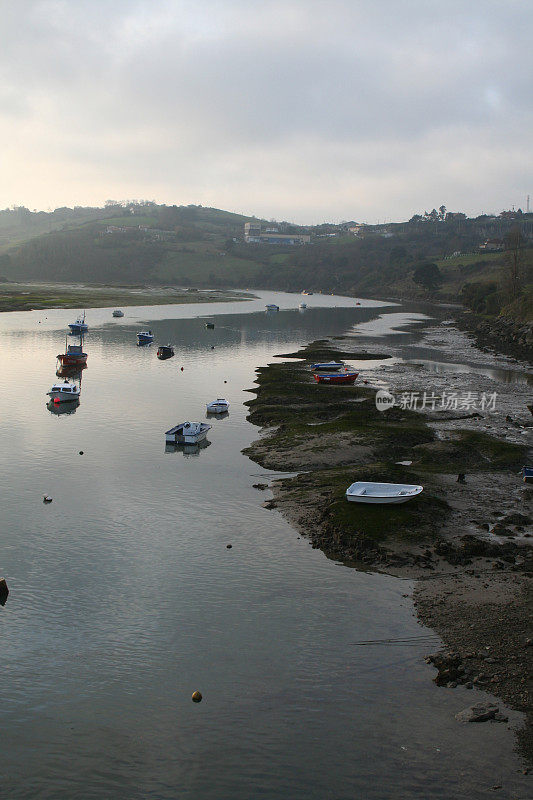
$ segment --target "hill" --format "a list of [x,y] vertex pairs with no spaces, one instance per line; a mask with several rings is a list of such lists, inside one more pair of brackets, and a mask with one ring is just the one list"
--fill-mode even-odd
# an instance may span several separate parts
[[[102,209],[89,208],[59,209],[49,213],[17,208],[0,212],[0,274],[11,280],[105,283],[111,285],[134,283],[205,287],[272,288],[293,291],[307,290],[371,296],[388,296],[462,302],[480,315],[495,315],[502,313],[527,321],[532,317],[533,214],[510,212],[470,219],[461,213],[450,213],[444,208],[413,217],[407,222],[384,225],[326,224],[303,229],[288,222],[270,223],[227,211],[199,206],[167,206],[143,201],[139,203],[109,203]],[[310,244],[301,246],[245,242],[244,222],[273,226],[282,234],[305,231],[311,238]]]

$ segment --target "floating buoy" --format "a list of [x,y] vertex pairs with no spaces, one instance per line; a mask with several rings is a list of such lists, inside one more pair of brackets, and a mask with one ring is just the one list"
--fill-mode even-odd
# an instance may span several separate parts
[[227,549],[231,549],[232,547],[232,545],[231,544],[227,544],[226,547]]
[[184,371],[183,365],[181,368],[181,371]]
[[51,496],[45,495],[43,497],[43,502],[46,503],[51,503],[53,499]]
[[224,383],[227,383],[227,380],[224,380]]
[[79,452],[79,455],[83,455],[84,453],[83,449],[82,451],[81,449]]
[[192,701],[196,703],[200,703],[202,699],[202,694],[197,690],[193,692],[192,697]]

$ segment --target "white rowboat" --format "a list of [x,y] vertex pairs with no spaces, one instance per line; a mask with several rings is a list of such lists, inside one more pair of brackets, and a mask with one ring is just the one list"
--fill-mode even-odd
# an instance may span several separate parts
[[367,482],[359,481],[352,484],[346,491],[346,497],[348,501],[363,503],[398,504],[403,503],[420,494],[423,490],[423,486],[417,485],[387,483]]

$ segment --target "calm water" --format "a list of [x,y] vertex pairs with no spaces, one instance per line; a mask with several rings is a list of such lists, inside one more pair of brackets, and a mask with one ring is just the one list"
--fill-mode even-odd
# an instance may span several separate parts
[[[170,799],[333,798],[483,798],[491,785],[504,782],[503,796],[523,797],[511,735],[504,725],[458,726],[452,715],[485,695],[458,689],[451,693],[436,688],[423,658],[436,644],[358,647],[357,641],[429,634],[414,619],[407,581],[351,570],[329,561],[296,535],[277,512],[261,508],[266,495],[251,487],[269,475],[240,453],[257,435],[243,408],[256,368],[312,339],[339,333],[384,311],[379,303],[354,308],[352,299],[307,297],[308,311],[298,312],[299,296],[265,293],[251,304],[126,309],[125,318],[111,321],[109,310],[88,310],[88,368],[84,371],[80,406],[71,414],[52,414],[45,404],[72,310],[6,314],[0,316],[1,412],[0,486],[1,490],[0,572],[6,576],[12,593],[0,613],[2,637],[2,741],[0,794],[8,798],[147,798]],[[180,421],[204,419],[206,401],[225,396],[231,403],[229,418],[214,421],[209,445],[196,456],[165,452],[163,431]],[[176,358],[158,362],[154,348],[137,348],[134,335],[149,321],[159,343],[174,342]],[[283,308],[278,314],[266,315],[263,304],[274,301]],[[206,331],[200,314],[215,318],[216,330]],[[198,706],[189,699],[196,688],[205,696]],[[44,493],[53,496],[52,504],[42,504]]]

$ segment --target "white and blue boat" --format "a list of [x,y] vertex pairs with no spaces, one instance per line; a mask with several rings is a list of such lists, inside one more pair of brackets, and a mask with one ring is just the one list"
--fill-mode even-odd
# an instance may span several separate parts
[[336,371],[345,368],[345,364],[342,362],[329,361],[331,362],[322,362],[311,364],[311,369],[317,371],[323,370],[324,371]]
[[84,314],[79,316],[74,323],[69,323],[68,326],[72,334],[80,334],[84,332],[88,331],[88,326],[85,321],[85,312],[82,313]]
[[275,312],[279,311],[279,306],[275,304],[267,304],[265,307],[267,311],[271,312]]
[[522,475],[524,483],[528,483],[533,482],[533,467],[526,466],[522,466]]
[[147,330],[149,331],[144,331],[137,333],[137,337],[138,345],[144,345],[153,342],[154,336],[151,330]]
[[206,423],[194,422],[185,422],[177,425],[165,432],[166,441],[166,445],[172,445],[195,444],[204,440],[208,432],[212,426]]

